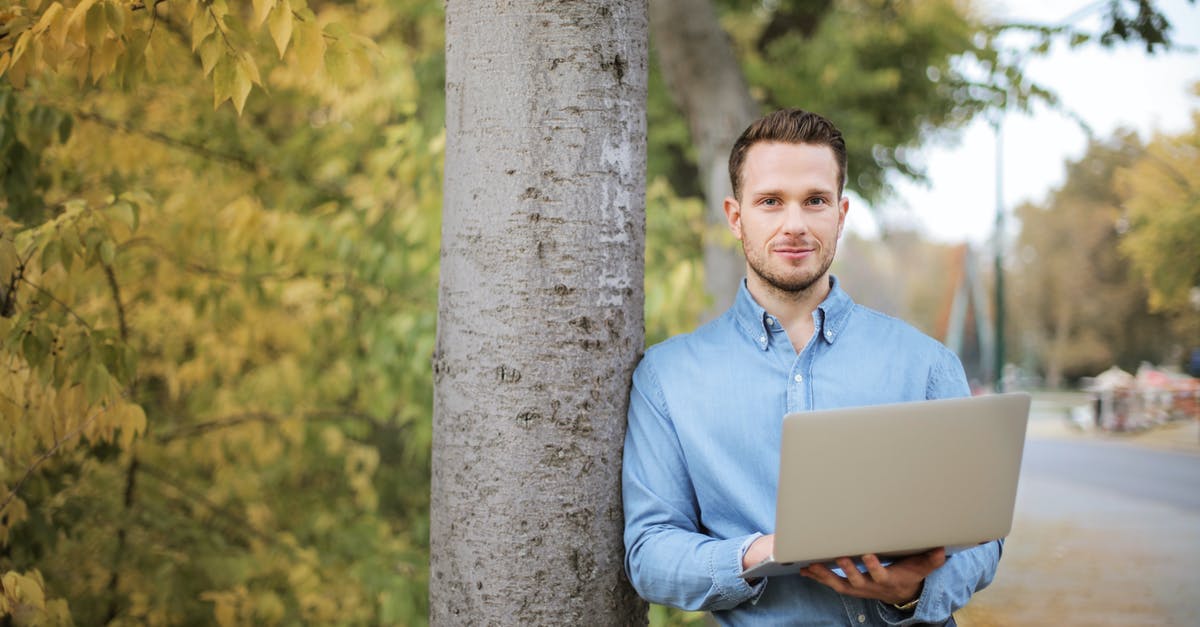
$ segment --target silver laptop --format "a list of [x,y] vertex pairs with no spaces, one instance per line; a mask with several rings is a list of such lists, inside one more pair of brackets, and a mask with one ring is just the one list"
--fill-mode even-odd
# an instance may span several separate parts
[[947,546],[947,554],[1006,536],[1010,533],[1031,397],[1024,392],[796,413],[784,417],[777,499],[774,555],[740,574],[745,579],[794,573],[808,564],[873,553],[886,560]]

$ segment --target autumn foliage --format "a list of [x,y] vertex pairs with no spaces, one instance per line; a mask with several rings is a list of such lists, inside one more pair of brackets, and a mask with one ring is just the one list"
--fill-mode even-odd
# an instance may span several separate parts
[[0,614],[20,624],[382,624],[424,621],[430,388],[428,366],[435,312],[441,137],[441,7],[422,2],[188,1],[31,1],[0,7],[0,411]]

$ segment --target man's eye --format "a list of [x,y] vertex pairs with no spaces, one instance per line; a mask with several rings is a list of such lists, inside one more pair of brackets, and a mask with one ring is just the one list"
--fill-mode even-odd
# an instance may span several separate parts
[[778,199],[772,198],[767,198],[762,201],[762,204],[769,206],[777,206],[779,203]]
[[822,205],[827,204],[827,200],[823,197],[815,197],[809,199],[808,204],[813,205]]

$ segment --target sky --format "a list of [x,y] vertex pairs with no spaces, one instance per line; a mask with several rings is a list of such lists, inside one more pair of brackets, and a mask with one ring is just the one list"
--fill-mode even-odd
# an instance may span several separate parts
[[[1144,46],[1126,44],[1107,49],[1095,44],[1073,49],[1060,42],[1047,57],[1029,59],[1025,67],[1028,77],[1057,91],[1062,104],[1085,120],[1099,138],[1110,137],[1117,128],[1134,129],[1145,142],[1155,133],[1180,133],[1191,127],[1191,112],[1200,108],[1200,99],[1193,95],[1190,86],[1200,81],[1200,2],[1193,4],[1185,0],[1159,0],[1160,8],[1172,23],[1172,42],[1192,49],[1146,55]],[[920,151],[931,182],[927,185],[894,179],[896,194],[877,209],[898,223],[914,226],[935,241],[985,243],[993,237],[996,212],[996,137],[991,125],[981,118],[958,133],[956,143],[928,146]],[[1002,118],[1003,204],[1009,234],[1017,229],[1011,210],[1023,202],[1041,202],[1064,181],[1066,160],[1079,160],[1087,146],[1085,131],[1062,113],[1037,105],[1031,113],[1010,112]],[[1002,20],[1058,24],[1096,0],[975,0],[982,10]],[[852,197],[847,229],[870,238],[879,234],[878,212]],[[1090,31],[1099,30],[1099,20],[1074,22]]]

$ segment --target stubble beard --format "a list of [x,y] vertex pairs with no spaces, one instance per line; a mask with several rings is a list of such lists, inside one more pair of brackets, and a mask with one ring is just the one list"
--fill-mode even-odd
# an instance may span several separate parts
[[822,248],[819,269],[815,272],[790,277],[774,271],[769,266],[766,260],[752,254],[743,239],[743,250],[750,270],[771,288],[783,295],[797,296],[809,292],[817,282],[826,276],[832,264],[836,250],[832,248],[828,249]]

